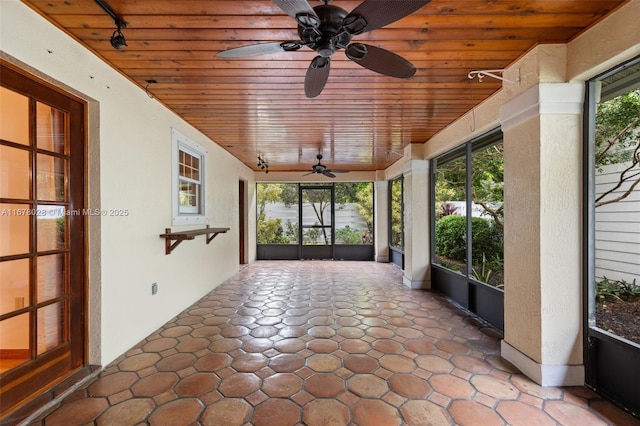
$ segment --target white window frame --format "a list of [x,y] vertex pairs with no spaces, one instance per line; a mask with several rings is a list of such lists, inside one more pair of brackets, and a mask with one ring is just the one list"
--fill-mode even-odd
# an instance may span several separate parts
[[[172,128],[172,226],[203,224],[207,224],[208,220],[206,213],[205,169],[207,152],[205,148],[177,130]],[[185,211],[185,209],[181,209],[179,200],[180,194],[180,181],[196,183],[200,185],[200,189],[197,199],[198,206],[191,211]],[[181,177],[179,172],[180,154],[180,150],[192,156],[199,158],[199,181],[194,181]]]

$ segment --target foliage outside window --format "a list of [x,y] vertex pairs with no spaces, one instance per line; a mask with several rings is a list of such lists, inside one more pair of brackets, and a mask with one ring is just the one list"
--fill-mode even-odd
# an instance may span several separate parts
[[172,193],[173,201],[173,225],[203,224],[207,223],[205,204],[205,164],[206,150],[200,145],[179,132],[173,128],[172,133],[173,171]]
[[257,244],[298,244],[298,184],[257,183]]
[[399,177],[390,181],[390,194],[391,226],[390,245],[395,248],[400,250],[404,250],[404,209],[403,205],[404,201],[403,198],[404,194],[403,187],[403,178]]
[[596,104],[595,127],[595,142],[593,163],[595,179],[594,199],[595,217],[595,296],[595,322],[598,327],[634,342],[640,344],[640,327],[637,321],[640,308],[640,92],[638,80],[640,65],[635,66],[606,78],[596,84],[601,84],[601,97]]
[[[504,218],[504,198],[503,194],[504,178],[503,145],[499,142],[487,146],[487,139],[478,141],[471,146],[483,144],[471,153],[471,168],[468,173],[465,152],[451,154],[442,161],[436,161],[435,174],[435,263],[464,275],[499,288],[504,286],[503,226]],[[468,228],[468,220],[471,220],[471,269],[467,266]],[[471,181],[471,215],[467,214],[467,178]],[[491,142],[495,142],[496,136],[491,136]]]
[[373,244],[373,183],[369,182],[361,183],[335,183],[335,228],[336,232],[335,239],[335,244]]

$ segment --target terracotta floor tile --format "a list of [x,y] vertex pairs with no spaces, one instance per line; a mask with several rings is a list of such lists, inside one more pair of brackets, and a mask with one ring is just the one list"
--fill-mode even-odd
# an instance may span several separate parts
[[64,404],[46,418],[46,426],[69,426],[69,419],[73,419],[79,424],[86,424],[91,422],[109,407],[106,398],[85,398],[68,404]]
[[177,394],[181,397],[198,397],[207,393],[215,389],[220,382],[220,379],[212,373],[197,373],[186,377],[177,384],[174,389]]
[[138,376],[132,372],[120,372],[99,378],[89,386],[88,390],[90,395],[95,396],[109,396],[117,393],[130,387],[138,380]]
[[158,407],[148,419],[150,426],[168,426],[182,424],[186,425],[196,422],[204,408],[203,404],[198,399],[192,398],[184,398],[169,402]]
[[497,413],[501,415],[506,420],[509,425],[518,426],[553,426],[557,423],[553,419],[542,410],[518,401],[502,401],[497,404],[496,409]]
[[362,400],[355,405],[352,410],[355,423],[360,425],[375,426],[389,426],[400,425],[402,420],[397,409],[384,401],[376,400]]
[[328,354],[315,354],[306,359],[306,366],[312,370],[316,372],[332,372],[337,370],[342,366],[340,359],[332,355]]
[[595,414],[584,408],[564,401],[547,401],[544,406],[545,412],[548,414],[559,423],[565,425],[576,425],[603,426],[607,424],[605,421]]
[[358,374],[348,379],[347,384],[349,391],[362,398],[379,398],[390,390],[386,381],[375,375],[367,374]]
[[390,389],[399,394],[405,397],[410,398],[422,399],[426,397],[431,390],[431,387],[426,380],[420,378],[409,374],[395,374],[389,378],[388,382]]
[[245,424],[250,417],[252,410],[251,405],[243,399],[231,398],[225,398],[227,399],[222,399],[210,405],[203,414],[201,419],[203,426],[218,426],[222,425],[229,426],[237,426]]
[[311,376],[305,380],[304,389],[310,394],[320,398],[334,398],[344,392],[346,388],[345,381],[341,378],[335,375],[326,373],[319,373]]
[[354,373],[370,373],[374,371],[379,368],[379,364],[377,360],[367,355],[361,354],[353,354],[346,356],[343,360],[344,367],[348,369]]
[[240,397],[244,397],[259,389],[262,380],[257,376],[251,373],[237,373],[223,379],[219,386],[219,390],[224,396],[229,398]]
[[474,391],[471,385],[466,381],[457,377],[445,374],[436,374],[429,379],[430,385],[437,391],[442,394],[454,399],[461,398],[470,398]]
[[350,415],[348,407],[342,403],[336,400],[326,399],[317,399],[304,406],[302,419],[305,425],[312,426],[346,425],[350,423]]
[[119,424],[126,424],[135,425],[145,420],[150,413],[154,410],[155,406],[153,400],[145,398],[140,399],[132,399],[125,401],[113,406],[105,411],[98,417],[96,422],[98,426],[103,426]]
[[278,399],[274,398],[265,401],[255,408],[252,419],[253,424],[257,426],[292,426],[300,422],[301,418],[301,410],[299,406],[293,402],[286,399]]
[[479,425],[488,426],[503,426],[504,422],[496,412],[489,408],[474,401],[456,400],[458,401],[453,401],[448,411],[458,425],[463,426],[475,426]]
[[133,395],[137,397],[152,397],[167,391],[173,387],[178,382],[178,378],[176,374],[167,372],[162,373],[155,373],[140,380],[134,384],[131,388]]
[[358,425],[363,426],[422,425],[597,425],[602,424],[640,426],[640,422],[603,400],[601,396],[585,388],[543,388],[532,382],[499,356],[501,335],[435,292],[404,288],[402,271],[393,265],[368,262],[307,261],[303,262],[260,261],[248,266],[105,367],[98,377],[68,397],[61,406],[32,424],[40,426],[78,424],[282,425]]
[[276,398],[284,398],[289,397],[297,393],[302,389],[303,381],[300,377],[292,373],[278,373],[264,379],[262,389],[268,396]]

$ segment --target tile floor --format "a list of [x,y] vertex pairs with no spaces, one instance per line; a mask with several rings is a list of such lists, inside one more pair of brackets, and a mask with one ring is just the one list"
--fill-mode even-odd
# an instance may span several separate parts
[[321,261],[269,262],[251,264],[106,367],[95,379],[66,398],[58,408],[32,423],[48,425],[278,425],[475,425],[640,425],[639,420],[633,419],[585,388],[540,388],[499,357],[499,335],[434,293],[402,287],[402,272],[390,264]]

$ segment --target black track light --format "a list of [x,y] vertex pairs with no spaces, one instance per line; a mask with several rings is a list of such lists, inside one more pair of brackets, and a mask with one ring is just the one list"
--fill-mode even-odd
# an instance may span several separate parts
[[126,46],[128,46],[125,38],[121,30],[122,28],[126,28],[126,23],[106,4],[104,0],[94,0],[96,4],[102,8],[114,21],[118,29],[113,32],[110,41],[112,47],[119,50]]
[[259,168],[265,171],[265,173],[268,173],[268,165],[266,161],[262,158],[260,154],[259,154],[257,158],[258,158],[258,162],[257,164]]
[[121,25],[118,25],[118,29],[112,34],[110,41],[111,44],[114,48],[119,50],[126,46],[128,46],[125,38],[121,31],[120,26]]

